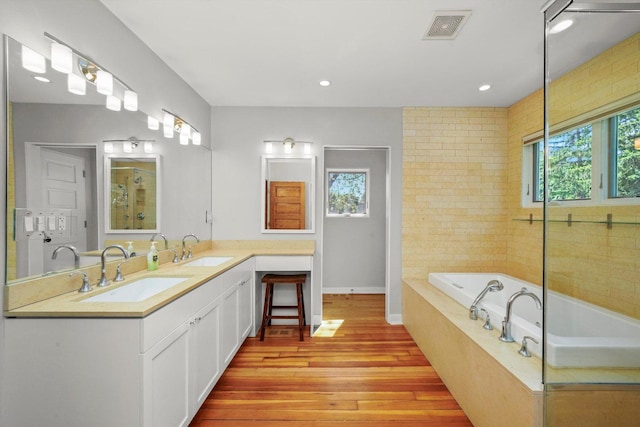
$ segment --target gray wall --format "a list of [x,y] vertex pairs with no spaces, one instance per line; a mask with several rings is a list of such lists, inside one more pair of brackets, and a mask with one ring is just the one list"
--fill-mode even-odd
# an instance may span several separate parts
[[[0,0],[0,33],[11,37],[43,54],[48,52],[49,46],[43,34],[47,32],[70,44],[77,50],[90,56],[123,80],[139,93],[141,111],[159,116],[162,108],[179,113],[201,131],[203,144],[208,146],[210,139],[210,110],[208,104],[171,70],[147,47],[97,0]],[[1,198],[0,218],[4,225],[6,220],[6,151],[6,129],[5,124],[6,110],[4,102],[0,102],[0,131],[3,147],[0,151],[0,176]],[[5,366],[4,343],[4,318],[0,316],[0,425],[4,425],[1,419],[8,392],[3,381],[5,370],[12,367]],[[4,278],[6,275],[5,246],[0,244],[0,262]],[[5,81],[4,44],[0,58],[0,78]],[[200,174],[206,171],[195,171],[185,166],[184,174]],[[187,222],[176,208],[176,217],[183,222],[188,230]],[[179,188],[181,174],[170,178],[176,181],[175,188]],[[2,100],[6,99],[5,88],[2,84]],[[209,198],[206,191],[196,197]],[[0,304],[4,294],[0,291]],[[190,190],[197,193],[197,186]]]
[[349,217],[324,217],[323,236],[323,275],[324,279],[323,288],[324,293],[385,293],[386,205],[386,150],[382,149],[354,150],[336,149],[325,149],[324,162],[323,182],[326,182],[326,170],[332,168],[369,169],[370,191],[369,196],[370,216],[365,218]]
[[[396,323],[401,322],[401,208],[402,174],[402,111],[398,108],[319,108],[252,107],[213,107],[211,115],[213,159],[213,209],[214,219],[212,235],[214,239],[316,239],[316,252],[314,268],[316,285],[324,283],[321,269],[323,249],[321,237],[323,233],[322,212],[322,155],[324,146],[336,146],[389,147],[391,204],[389,249],[390,253],[390,290],[387,294],[387,320]],[[316,180],[317,189],[315,199],[316,225],[314,234],[260,234],[261,155],[265,153],[263,140],[283,140],[286,136],[300,140],[313,141],[312,153],[318,157]],[[317,285],[311,314],[320,315],[321,288]]]

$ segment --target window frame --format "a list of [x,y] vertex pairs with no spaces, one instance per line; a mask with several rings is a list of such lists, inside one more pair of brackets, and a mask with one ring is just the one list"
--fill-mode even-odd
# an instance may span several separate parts
[[[640,108],[640,96],[635,95],[627,99],[621,100],[611,105],[599,108],[588,114],[561,123],[550,128],[549,135],[555,135],[588,124],[592,125],[591,199],[575,200],[553,200],[548,203],[552,206],[574,206],[578,207],[609,206],[629,206],[640,205],[640,197],[611,197],[613,181],[611,166],[614,142],[611,138],[614,132],[611,128],[612,118],[627,111]],[[536,149],[540,143],[544,143],[542,130],[522,137],[523,148],[522,155],[522,173],[521,204],[523,208],[538,207],[543,207],[543,200],[535,201],[536,189]],[[544,188],[540,188],[541,196],[544,196]]]
[[[325,171],[325,217],[330,218],[370,218],[370,189],[371,183],[370,168],[327,168]],[[331,173],[350,173],[365,174],[365,191],[364,195],[365,213],[336,213],[330,212],[329,193],[330,195],[329,178]]]

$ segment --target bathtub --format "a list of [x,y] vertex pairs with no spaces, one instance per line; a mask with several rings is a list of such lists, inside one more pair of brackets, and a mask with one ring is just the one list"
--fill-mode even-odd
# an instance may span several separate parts
[[[547,294],[547,319],[553,319],[547,332],[546,351],[546,362],[556,368],[584,368],[588,367],[627,368],[640,368],[640,321],[549,290]],[[525,287],[542,299],[542,287],[507,275],[496,273],[430,273],[429,283],[443,292],[463,306],[465,311],[490,280],[496,279],[501,281],[505,288],[501,291],[487,293],[485,297],[478,305],[479,317],[485,318],[485,312],[480,312],[481,307],[486,310],[494,327],[500,330],[508,297]],[[521,343],[523,336],[531,336],[540,343],[528,342],[529,351],[538,357],[542,356],[542,310],[537,309],[534,301],[526,296],[513,301],[511,317],[511,333],[517,343]]]

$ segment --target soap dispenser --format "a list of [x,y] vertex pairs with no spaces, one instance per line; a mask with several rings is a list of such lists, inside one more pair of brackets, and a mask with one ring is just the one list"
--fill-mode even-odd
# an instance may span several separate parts
[[158,251],[155,246],[156,241],[152,242],[151,241],[151,246],[148,254],[147,255],[147,267],[148,271],[158,270],[158,261],[159,255]]
[[130,241],[126,243],[128,244],[127,250],[130,257],[135,256],[134,247],[133,248],[133,243],[134,242]]

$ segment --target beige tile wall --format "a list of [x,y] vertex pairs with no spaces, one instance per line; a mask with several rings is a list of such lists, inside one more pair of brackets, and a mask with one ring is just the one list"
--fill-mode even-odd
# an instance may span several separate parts
[[403,277],[425,278],[432,271],[505,271],[507,257],[507,108],[404,108],[403,116]]
[[[506,225],[508,229],[508,260],[505,272],[511,275],[536,284],[542,284],[543,243],[542,208],[522,208],[521,198],[522,192],[522,137],[543,129],[543,109],[544,103],[543,90],[540,89],[522,100],[508,108],[508,191],[507,195],[508,205],[508,219]],[[519,221],[515,219],[526,219],[531,216],[534,220],[531,224],[527,221]]]
[[[403,277],[425,278],[430,271],[500,271],[536,283],[542,283],[542,209],[521,207],[522,137],[543,128],[543,92],[539,90],[506,109],[494,108],[409,108],[403,109]],[[550,265],[550,287],[593,303],[640,319],[640,226],[616,225],[610,229],[603,225],[575,225],[554,227],[549,246],[555,256]],[[551,117],[564,120],[637,92],[640,88],[640,34],[636,34],[552,83],[554,94],[563,101],[551,104]],[[615,220],[640,221],[640,207],[571,208],[573,219],[596,218],[604,220],[609,212]],[[567,210],[554,209],[553,216],[566,217]],[[516,220],[528,219],[531,214],[535,222]],[[564,102],[570,95],[573,102]]]

